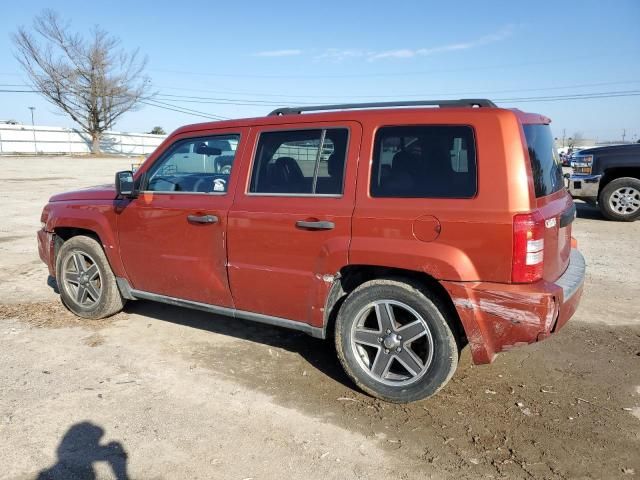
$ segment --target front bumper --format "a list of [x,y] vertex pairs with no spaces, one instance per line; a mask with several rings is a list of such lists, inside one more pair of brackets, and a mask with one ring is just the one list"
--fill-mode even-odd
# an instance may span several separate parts
[[38,251],[40,258],[47,266],[51,276],[55,277],[55,246],[54,233],[41,229],[37,233]]
[[571,174],[568,179],[568,189],[572,197],[576,198],[596,200],[598,196],[600,180],[603,175],[601,175]]
[[469,343],[474,363],[479,364],[490,363],[498,352],[505,351],[517,346],[529,344],[546,338],[563,327],[576,311],[582,294],[586,268],[583,256],[577,249],[572,249],[569,266],[563,275],[554,282],[541,281],[531,284],[501,284],[482,282],[441,282],[450,295],[461,320]]

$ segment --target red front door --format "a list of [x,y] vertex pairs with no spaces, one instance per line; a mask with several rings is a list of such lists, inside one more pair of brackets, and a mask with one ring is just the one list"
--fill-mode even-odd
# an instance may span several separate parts
[[183,135],[146,169],[147,180],[139,197],[132,200],[121,209],[117,218],[120,252],[131,286],[136,290],[204,303],[228,307],[233,307],[226,271],[226,233],[228,212],[232,203],[237,174],[233,167],[236,158],[240,157],[242,145],[240,129],[230,132],[198,132],[196,136]]
[[251,131],[250,144],[257,146],[249,168],[246,188],[239,187],[229,215],[228,234],[229,277],[236,309],[259,313],[321,326],[323,303],[334,276],[347,263],[356,185],[355,179],[362,127],[357,122],[342,122],[339,126],[319,124],[265,126]]

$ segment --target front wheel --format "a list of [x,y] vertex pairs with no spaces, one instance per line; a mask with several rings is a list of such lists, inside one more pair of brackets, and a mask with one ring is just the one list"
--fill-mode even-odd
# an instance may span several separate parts
[[391,402],[404,403],[422,399],[433,395],[447,383],[455,371],[458,363],[458,346],[452,329],[444,317],[447,310],[438,298],[413,283],[393,280],[374,280],[365,283],[352,292],[343,303],[337,316],[335,340],[339,358],[347,374],[364,391],[375,397]]
[[78,316],[90,319],[101,319],[115,314],[122,310],[125,301],[120,294],[114,276],[101,245],[93,238],[85,236],[75,236],[63,243],[57,255],[56,262],[56,276],[61,298],[66,307]]
[[640,217],[640,180],[632,177],[623,177],[611,181],[602,190],[599,197],[599,205],[602,213],[607,219],[617,221],[633,221]]

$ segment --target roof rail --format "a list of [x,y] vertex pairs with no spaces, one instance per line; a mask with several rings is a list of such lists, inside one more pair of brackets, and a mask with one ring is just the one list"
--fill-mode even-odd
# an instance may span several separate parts
[[429,106],[448,107],[497,107],[494,103],[487,99],[461,99],[457,100],[428,100],[383,102],[340,104],[311,106],[291,107],[287,107],[279,108],[270,112],[269,116],[277,116],[289,114],[300,114],[304,112],[335,110],[358,109],[395,107]]

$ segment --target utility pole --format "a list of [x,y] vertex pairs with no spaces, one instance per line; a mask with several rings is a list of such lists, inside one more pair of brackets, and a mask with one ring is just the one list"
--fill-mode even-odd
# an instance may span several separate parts
[[564,149],[565,145],[566,129],[563,129],[562,145]]
[[34,153],[37,154],[37,150],[36,135],[35,131],[34,114],[35,107],[31,106],[27,108],[29,108],[31,112],[32,128],[33,137],[34,149]]
[[626,129],[623,129],[622,138],[622,143],[626,142],[625,141],[626,133]]

